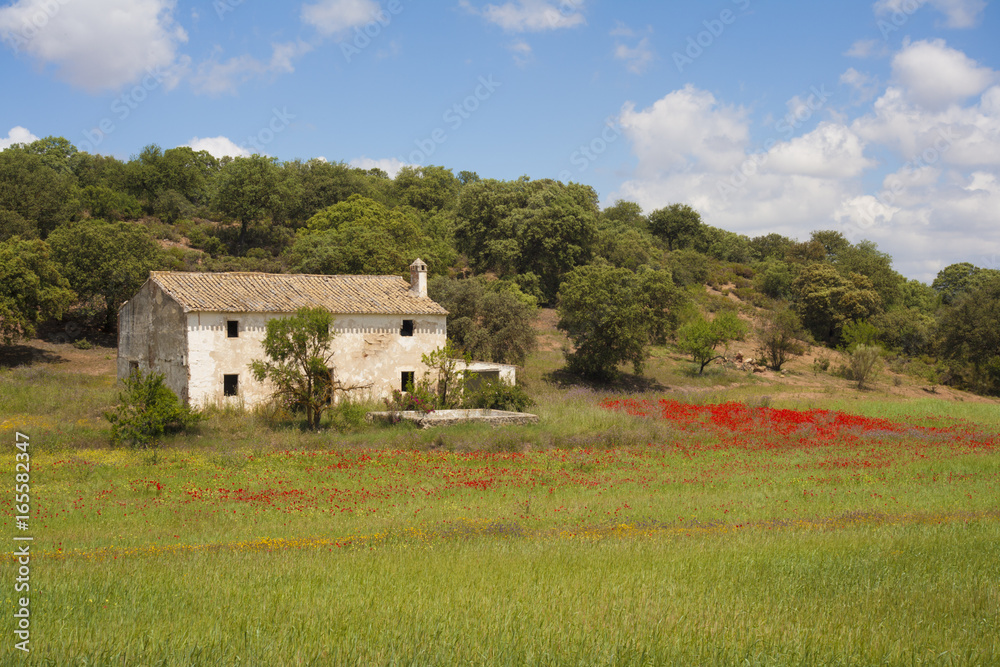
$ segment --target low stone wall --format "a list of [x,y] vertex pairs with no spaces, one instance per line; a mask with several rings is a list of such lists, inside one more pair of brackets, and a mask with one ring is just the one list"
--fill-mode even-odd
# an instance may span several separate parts
[[369,412],[366,416],[366,420],[375,423],[397,423],[404,420],[413,422],[421,429],[470,422],[487,423],[495,427],[507,425],[517,425],[537,423],[540,419],[534,414],[494,410],[477,409],[473,410],[462,410],[439,410],[428,413],[412,411]]

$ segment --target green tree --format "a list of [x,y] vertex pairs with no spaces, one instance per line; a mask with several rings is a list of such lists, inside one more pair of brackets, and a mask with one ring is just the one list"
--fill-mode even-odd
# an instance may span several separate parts
[[591,257],[598,213],[597,195],[590,187],[547,180],[532,181],[524,177],[515,181],[482,180],[462,187],[457,208],[458,223],[454,233],[457,249],[466,255],[474,269],[480,272],[492,272],[502,277],[531,273],[536,276],[544,299],[548,304],[554,301],[561,281],[566,272],[588,261]]
[[279,177],[279,169],[275,159],[255,154],[248,158],[238,157],[223,166],[217,178],[217,185],[214,205],[221,213],[240,222],[239,244],[240,252],[244,250],[249,226],[260,221],[280,208],[282,204],[278,189]]
[[0,241],[4,241],[13,237],[17,236],[23,239],[30,239],[38,237],[38,229],[36,224],[25,219],[15,211],[0,209]]
[[780,371],[782,367],[792,356],[801,355],[806,350],[802,341],[808,338],[808,334],[804,330],[795,312],[785,306],[769,312],[763,316],[757,330],[757,335],[759,342],[759,353],[773,370]]
[[883,311],[881,300],[866,276],[855,274],[845,277],[832,265],[826,262],[817,262],[804,268],[792,284],[796,297],[796,309],[803,323],[817,339],[829,342],[838,342],[843,324],[852,320],[867,320]]
[[453,175],[451,170],[438,166],[417,167],[405,166],[399,172],[393,182],[392,192],[400,202],[421,211],[446,210],[455,206],[461,184]]
[[945,356],[970,367],[972,371],[968,384],[978,391],[1000,395],[1000,297],[1000,274],[989,276],[956,298],[942,315],[937,328],[941,335],[941,349]]
[[664,208],[658,209],[648,215],[649,228],[652,233],[665,241],[669,251],[689,247],[702,228],[701,215],[691,207],[685,204],[672,204]]
[[560,318],[557,326],[567,333],[575,349],[567,354],[568,370],[585,377],[603,381],[615,378],[621,363],[631,363],[635,373],[641,374],[648,352],[648,346],[657,333],[669,329],[672,314],[664,311],[662,298],[654,299],[649,285],[669,286],[669,274],[651,271],[644,275],[605,264],[595,264],[579,267],[568,273],[559,290],[558,312]]
[[135,219],[141,216],[141,209],[137,200],[133,197],[123,192],[118,192],[102,185],[90,185],[83,188],[81,195],[82,208],[89,212],[90,217],[108,220],[116,220]]
[[38,231],[32,234],[45,238],[52,230],[74,218],[79,212],[79,197],[74,175],[70,172],[55,169],[47,164],[45,157],[16,145],[0,152],[0,209],[15,212]]
[[886,345],[890,349],[900,351],[907,355],[912,356],[924,354],[929,351],[935,325],[934,318],[917,308],[906,308],[900,307],[881,314],[873,318],[872,322],[879,330],[878,340]]
[[144,374],[139,371],[134,371],[124,382],[115,408],[106,412],[104,416],[111,424],[112,443],[117,446],[124,445],[131,448],[144,448],[157,445],[162,435],[185,431],[200,420],[201,415],[181,403],[176,395],[164,383],[164,375],[157,373]]
[[257,382],[270,381],[273,386],[272,398],[280,405],[305,413],[308,427],[318,430],[323,413],[332,407],[335,390],[344,389],[338,383],[332,363],[333,316],[323,308],[301,308],[293,316],[268,320],[263,346],[267,360],[255,360],[249,365]]
[[641,206],[637,203],[619,199],[611,206],[607,207],[601,211],[599,224],[602,229],[608,227],[622,229],[629,229],[627,228],[646,230],[648,226],[648,222],[642,211]]
[[462,367],[470,363],[471,359],[468,353],[462,354],[447,342],[444,346],[422,356],[421,361],[427,369],[421,382],[421,388],[435,397],[435,409],[453,409],[461,407],[465,396],[466,374]]
[[407,207],[392,209],[360,195],[352,195],[345,201],[326,208],[311,218],[288,254],[295,271],[319,274],[405,274],[410,263],[425,240],[420,231],[418,213]]
[[969,289],[975,277],[983,270],[968,262],[963,262],[950,265],[939,272],[931,286],[940,296],[943,304],[950,304],[960,295]]
[[22,338],[34,336],[36,323],[46,319],[62,317],[74,300],[74,295],[67,280],[61,275],[57,262],[52,259],[49,244],[40,240],[25,240],[16,237],[0,243],[0,340],[6,345],[10,345]]
[[870,280],[884,307],[889,308],[900,302],[906,280],[903,276],[892,269],[892,258],[888,254],[879,251],[876,244],[870,241],[864,240],[858,243],[841,248],[838,253],[835,265],[843,276],[855,273],[865,276]]
[[748,325],[740,319],[734,311],[725,311],[720,313],[711,322],[700,316],[681,327],[678,332],[678,349],[691,354],[694,361],[699,364],[699,374],[703,373],[705,367],[714,360],[725,356],[717,350],[720,346],[727,347],[730,342],[744,339],[748,331]]
[[784,260],[789,249],[795,243],[790,239],[782,235],[775,233],[771,233],[766,235],[755,237],[750,240],[750,245],[751,259],[755,261],[764,261],[771,259]]
[[459,350],[479,360],[510,364],[523,364],[528,354],[536,348],[536,335],[532,324],[536,314],[536,307],[527,303],[517,288],[497,281],[489,283],[479,278],[460,280],[437,277],[430,281],[428,287],[429,296],[449,311],[447,327],[449,339]]
[[840,232],[835,230],[821,230],[812,232],[811,237],[811,243],[817,243],[823,247],[825,259],[830,262],[836,264],[843,252],[851,247],[851,245],[847,238]]
[[112,331],[115,325],[118,308],[140,288],[154,267],[159,254],[157,245],[147,230],[138,224],[123,222],[111,223],[99,220],[84,220],[58,229],[49,237],[54,257],[63,268],[64,274],[82,301],[86,302],[96,297],[102,299],[105,310],[105,330]]
[[845,322],[841,331],[841,339],[846,350],[850,352],[857,348],[859,345],[875,346],[882,332],[874,325],[869,322],[862,320]]
[[754,286],[758,291],[773,299],[787,299],[791,297],[793,292],[792,287],[794,277],[791,266],[781,259],[770,258],[755,267]]

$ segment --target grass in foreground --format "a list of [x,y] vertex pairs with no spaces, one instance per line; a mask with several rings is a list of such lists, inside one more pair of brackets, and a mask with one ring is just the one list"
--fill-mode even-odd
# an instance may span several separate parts
[[283,664],[555,665],[572,664],[826,664],[993,664],[1000,659],[998,580],[1000,576],[1000,532],[996,519],[929,524],[868,525],[834,531],[768,530],[690,536],[671,534],[527,538],[495,537],[410,539],[352,548],[322,547],[245,552],[235,551],[94,560],[78,558],[39,562],[34,609],[35,651],[24,664],[92,665]]
[[[904,423],[834,414],[632,399],[596,406],[592,392],[577,397],[587,428],[606,428],[600,448],[550,448],[526,451],[428,451],[342,447],[280,451],[265,447],[221,452],[205,447],[149,452],[43,450],[33,457],[32,664],[821,664],[989,664],[1000,660],[1000,529],[998,436],[975,424]],[[513,441],[538,434],[527,427],[504,432]],[[1,572],[12,582],[15,563],[5,557]],[[12,637],[10,613],[0,630]],[[12,530],[10,507],[0,513]]]

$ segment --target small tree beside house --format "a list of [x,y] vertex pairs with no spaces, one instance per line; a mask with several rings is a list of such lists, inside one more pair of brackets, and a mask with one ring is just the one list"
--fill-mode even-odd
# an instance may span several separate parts
[[332,363],[333,352],[331,344],[335,335],[332,330],[333,316],[323,308],[301,308],[291,317],[273,319],[267,322],[263,346],[268,361],[254,360],[249,367],[257,381],[270,381],[273,387],[272,399],[292,412],[304,412],[309,429],[318,429],[324,412],[332,407],[334,392],[339,388]]

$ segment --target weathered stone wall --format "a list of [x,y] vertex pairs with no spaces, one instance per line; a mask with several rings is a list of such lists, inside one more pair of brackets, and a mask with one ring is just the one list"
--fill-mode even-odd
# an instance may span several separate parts
[[133,366],[145,373],[152,371],[163,373],[165,377],[165,384],[183,400],[188,400],[188,384],[186,318],[180,306],[151,281],[147,281],[135,296],[119,309],[117,374],[119,379],[127,378]]

